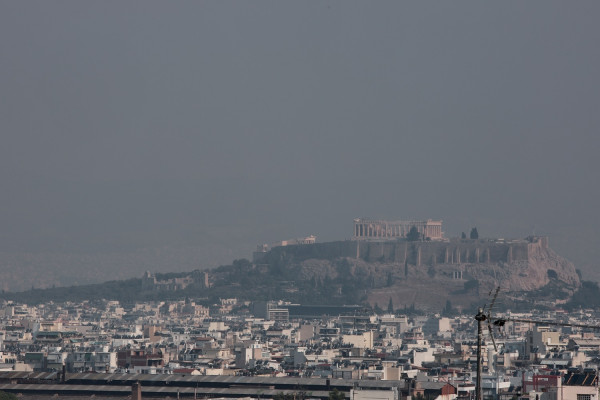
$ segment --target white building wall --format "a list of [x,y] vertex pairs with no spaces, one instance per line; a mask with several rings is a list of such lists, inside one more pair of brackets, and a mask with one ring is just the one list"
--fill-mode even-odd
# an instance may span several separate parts
[[393,390],[359,390],[351,389],[350,394],[350,399],[355,400],[398,400],[399,396],[396,388],[393,388]]

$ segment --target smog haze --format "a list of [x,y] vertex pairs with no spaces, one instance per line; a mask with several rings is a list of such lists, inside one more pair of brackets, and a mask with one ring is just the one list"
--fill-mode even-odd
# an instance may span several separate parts
[[0,101],[2,206],[0,210],[0,269],[5,290],[94,282],[140,276],[144,272],[190,271],[249,257],[257,244],[315,234],[319,241],[350,239],[353,217],[443,219],[446,236],[458,236],[476,226],[481,237],[549,236],[551,246],[581,269],[585,279],[597,280],[599,204],[600,94],[599,3],[591,1],[459,2],[256,1],[146,2],[4,1],[0,15]]

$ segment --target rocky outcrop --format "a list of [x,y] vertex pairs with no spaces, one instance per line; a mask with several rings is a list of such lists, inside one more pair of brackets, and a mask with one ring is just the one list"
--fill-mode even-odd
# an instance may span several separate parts
[[575,289],[579,287],[581,283],[574,265],[570,262],[557,254],[551,248],[541,248],[530,254],[528,259],[509,263],[505,262],[474,264],[465,264],[463,277],[475,279],[484,285],[499,285],[505,290],[514,292],[535,290],[545,286],[553,279],[561,281],[566,285]]
[[[581,284],[579,277],[573,264],[557,254],[547,246],[547,239],[539,240],[535,239],[525,242],[501,244],[492,243],[497,258],[479,256],[484,262],[473,262],[473,256],[463,258],[463,262],[459,262],[455,256],[450,263],[438,262],[423,262],[411,264],[408,259],[402,263],[391,257],[380,257],[378,261],[346,256],[324,259],[305,259],[290,266],[297,271],[298,279],[330,284],[337,287],[352,285],[364,293],[368,302],[372,304],[387,304],[390,298],[399,307],[415,304],[420,307],[433,310],[443,306],[448,299],[453,303],[467,308],[470,304],[483,301],[494,287],[500,286],[504,294],[536,291],[551,283],[560,286],[572,294]],[[519,256],[511,252],[519,245]],[[462,244],[463,249],[470,245],[475,248],[474,244]],[[485,244],[475,244],[485,249]]]

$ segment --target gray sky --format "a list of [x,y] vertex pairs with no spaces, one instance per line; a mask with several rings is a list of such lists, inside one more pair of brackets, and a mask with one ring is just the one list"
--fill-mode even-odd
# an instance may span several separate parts
[[[0,268],[19,267],[19,254],[96,254],[143,251],[147,255],[160,248],[197,250],[193,260],[178,264],[167,257],[168,268],[187,270],[190,264],[211,265],[247,256],[255,244],[313,233],[325,241],[350,237],[353,217],[444,219],[446,233],[453,236],[477,226],[482,236],[522,237],[534,233],[550,235],[551,245],[594,279],[600,218],[597,157],[600,143],[600,45],[600,5],[597,1],[455,2],[256,1],[166,2],[1,1],[0,6],[0,187],[0,255],[14,257],[9,265],[0,258]],[[130,268],[124,258],[108,262],[123,275],[139,276],[140,265]],[[52,272],[41,259],[33,264]],[[80,268],[98,268],[99,261]]]

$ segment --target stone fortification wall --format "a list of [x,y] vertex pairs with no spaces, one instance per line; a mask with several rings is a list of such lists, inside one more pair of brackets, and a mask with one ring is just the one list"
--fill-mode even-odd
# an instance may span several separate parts
[[548,237],[531,237],[527,239],[528,241],[528,256],[530,260],[533,256],[538,256],[549,249],[548,242]]
[[366,241],[342,241],[278,247],[274,248],[267,254],[265,262],[283,257],[292,258],[297,261],[301,261],[309,259],[334,259],[340,257],[358,258],[368,262],[376,262],[397,263],[413,265],[460,264],[467,264],[529,261],[532,255],[541,253],[548,248],[547,238],[539,237],[522,240],[512,241],[478,239],[480,240],[458,239],[442,242],[435,241],[427,242],[389,241],[372,242]]
[[478,240],[453,240],[446,242],[360,242],[356,244],[358,257],[369,262],[387,262],[402,263],[413,265],[457,264],[480,263],[487,263],[527,261],[532,251],[540,251],[548,244],[536,239],[530,240],[504,242],[502,241]]
[[[357,260],[346,264],[352,266],[354,275],[370,276],[374,285],[379,281],[384,282],[405,282],[407,288],[412,289],[414,283],[432,282],[455,291],[462,290],[465,282],[475,280],[479,282],[479,288],[485,291],[502,284],[503,288],[509,291],[536,290],[546,285],[553,279],[558,279],[573,288],[580,287],[579,278],[573,264],[556,254],[550,249],[546,238],[535,237],[516,241],[492,240],[465,240],[457,239],[444,242],[368,241],[343,241],[303,245],[279,247],[267,252],[261,262],[272,265],[298,265],[298,275],[308,279],[314,276],[319,281],[328,276],[335,278],[339,272],[336,266],[340,258],[347,258]],[[384,285],[386,292],[386,299],[390,296],[388,287]]]

